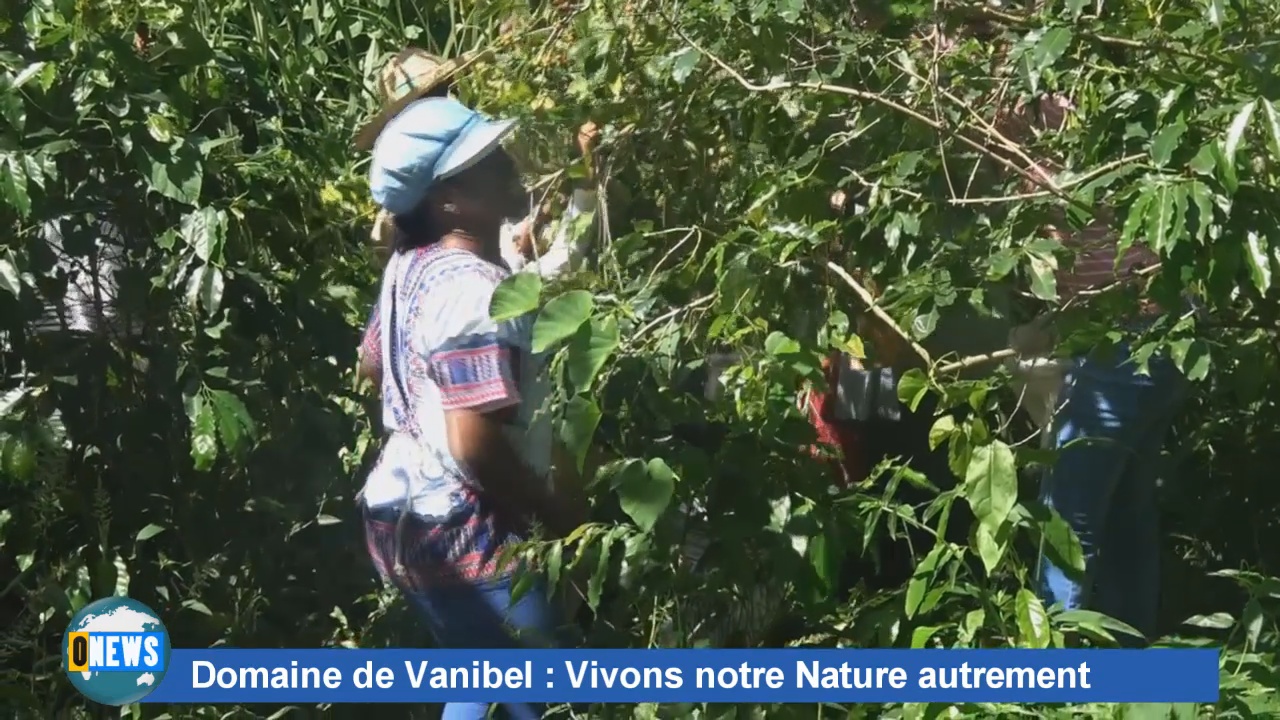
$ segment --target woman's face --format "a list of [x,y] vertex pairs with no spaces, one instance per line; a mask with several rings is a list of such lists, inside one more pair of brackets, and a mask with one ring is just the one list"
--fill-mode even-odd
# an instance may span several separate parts
[[454,182],[449,185],[444,201],[452,205],[453,213],[472,224],[490,224],[499,225],[505,220],[522,217],[529,212],[527,194],[520,180],[514,161],[506,151],[499,147],[471,168],[456,177]]

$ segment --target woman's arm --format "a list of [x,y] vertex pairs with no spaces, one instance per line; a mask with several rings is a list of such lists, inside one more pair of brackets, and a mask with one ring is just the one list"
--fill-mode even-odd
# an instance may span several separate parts
[[487,311],[497,282],[489,275],[452,276],[447,305],[428,320],[419,319],[428,325],[411,330],[427,338],[426,374],[437,389],[450,454],[482,491],[511,521],[537,519],[552,532],[562,536],[577,527],[580,518],[571,505],[557,498],[546,477],[531,465],[520,442],[529,437],[516,437],[512,425],[521,421],[521,408],[531,387],[521,383],[522,361],[529,349],[531,324],[528,317],[495,323]]
[[382,362],[381,353],[381,320],[379,310],[379,303],[375,302],[365,329],[358,352],[357,378],[368,380],[377,386],[381,381]]
[[535,272],[548,280],[555,278],[574,268],[589,248],[594,223],[589,223],[584,228],[577,219],[595,212],[597,201],[596,191],[592,189],[577,189],[573,193],[569,206],[557,225],[556,233],[546,253],[526,264],[521,270]]
[[486,411],[469,408],[457,408],[444,412],[450,451],[458,463],[464,467],[492,501],[505,510],[507,517],[539,520],[556,537],[565,537],[580,525],[583,519],[572,507],[550,491],[546,481],[533,473],[511,441],[506,427],[515,411],[515,405],[496,410]]
[[[509,247],[507,261],[513,272],[532,271],[548,279],[555,278],[574,268],[590,247],[591,231],[595,224],[589,221],[584,228],[579,218],[594,216],[597,206],[597,193],[593,186],[574,189],[567,209],[557,225],[555,233],[546,253],[539,255],[535,252],[536,240],[546,220],[542,207],[538,207],[534,214],[509,230],[510,237],[505,239],[504,247]],[[579,127],[577,138],[578,148],[587,165],[587,182],[594,181],[594,149],[599,141],[599,130],[591,121]]]

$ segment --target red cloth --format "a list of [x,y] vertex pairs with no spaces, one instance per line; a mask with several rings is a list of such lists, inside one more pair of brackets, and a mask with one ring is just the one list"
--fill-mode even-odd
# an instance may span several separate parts
[[823,453],[822,445],[837,451],[839,462],[833,469],[840,486],[846,487],[850,484],[859,482],[867,477],[866,456],[861,434],[851,421],[836,420],[834,415],[839,366],[842,359],[840,353],[835,353],[823,360],[822,366],[828,389],[821,393],[813,389],[806,390],[804,401],[810,421],[816,431],[820,445],[811,446],[811,452],[817,457]]

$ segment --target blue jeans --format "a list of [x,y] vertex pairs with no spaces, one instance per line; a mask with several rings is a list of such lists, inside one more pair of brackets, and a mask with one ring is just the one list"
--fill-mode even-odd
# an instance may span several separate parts
[[1110,356],[1080,358],[1065,379],[1061,407],[1055,419],[1056,445],[1060,450],[1056,463],[1043,478],[1040,499],[1066,519],[1081,541],[1087,569],[1082,579],[1053,564],[1048,558],[1041,558],[1040,593],[1046,604],[1059,603],[1067,609],[1093,609],[1128,624],[1150,638],[1155,636],[1158,614],[1160,549],[1156,495],[1158,462],[1165,437],[1185,395],[1185,379],[1168,358],[1156,356],[1149,361],[1149,375],[1139,375],[1125,348],[1116,348]]
[[[547,595],[545,582],[540,578],[512,604],[512,594],[518,575],[479,581],[450,576],[448,567],[420,564],[434,552],[429,546],[431,528],[413,515],[404,518],[405,528],[400,527],[401,516],[398,510],[363,506],[367,548],[381,577],[392,581],[406,597],[430,630],[438,647],[446,649],[500,649],[530,647],[554,647],[563,640],[558,613]],[[491,703],[446,703],[442,716],[443,720],[477,720],[488,717]],[[496,716],[517,720],[538,720],[545,710],[544,706],[505,702]],[[397,558],[397,546],[406,543],[404,559],[409,565],[404,574],[393,572]]]
[[[406,595],[424,620],[441,648],[474,649],[492,649],[551,646],[555,644],[559,629],[557,613],[548,599],[544,583],[536,582],[513,606],[511,596],[515,577],[484,582],[442,585],[419,591],[406,590]],[[445,705],[441,720],[479,720],[489,716],[490,703],[451,702]],[[504,703],[495,717],[506,717],[510,720],[536,720],[542,717],[546,707],[529,704]]]

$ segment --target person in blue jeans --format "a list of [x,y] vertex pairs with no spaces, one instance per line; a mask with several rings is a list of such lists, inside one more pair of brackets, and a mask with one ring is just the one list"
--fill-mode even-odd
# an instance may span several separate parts
[[[1066,609],[1093,609],[1130,625],[1149,639],[1155,636],[1158,616],[1160,547],[1157,500],[1157,476],[1162,445],[1185,396],[1185,378],[1167,357],[1152,356],[1148,374],[1141,375],[1126,346],[1078,358],[1067,371],[1053,428],[1058,457],[1042,482],[1041,500],[1066,520],[1081,540],[1087,572],[1081,578],[1042,556],[1039,590],[1046,604],[1060,603]],[[1122,635],[1121,643],[1136,642]]]
[[[525,196],[513,161],[500,145],[513,123],[491,120],[450,98],[434,97],[414,101],[386,125],[373,148],[370,174],[372,198],[391,216],[397,232],[371,322],[378,325],[380,391],[385,443],[361,493],[368,549],[379,575],[405,593],[442,648],[485,649],[556,646],[563,627],[539,575],[518,599],[513,588],[533,570],[515,561],[510,546],[530,537],[533,521],[562,538],[582,520],[576,508],[555,497],[548,477],[551,434],[541,407],[548,391],[545,358],[531,350],[532,317],[492,320],[489,309],[495,289],[510,274],[501,254],[501,222],[525,209]],[[444,720],[477,720],[489,715],[491,703],[447,703]],[[515,720],[535,720],[545,709],[533,704],[503,703],[500,714]]]

